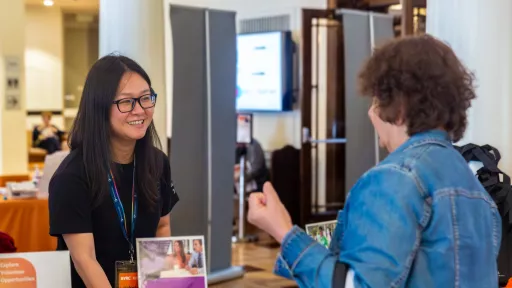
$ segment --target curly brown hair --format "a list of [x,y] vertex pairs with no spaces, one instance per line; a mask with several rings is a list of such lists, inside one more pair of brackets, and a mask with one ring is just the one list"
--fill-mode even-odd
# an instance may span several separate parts
[[471,106],[471,102],[476,96],[474,88],[474,75],[460,61],[452,50],[445,44],[429,35],[421,35],[402,38],[394,40],[376,49],[373,54],[363,67],[359,75],[359,87],[361,94],[373,97],[375,102],[379,117],[384,121],[395,124],[405,123],[409,136],[432,129],[443,129],[448,132],[453,141],[457,142],[463,137],[467,124],[467,109]]

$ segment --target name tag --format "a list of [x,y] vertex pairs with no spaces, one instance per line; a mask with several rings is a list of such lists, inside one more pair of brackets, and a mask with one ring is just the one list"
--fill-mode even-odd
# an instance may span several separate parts
[[136,262],[124,261],[116,261],[116,288],[138,288],[138,280],[137,267]]

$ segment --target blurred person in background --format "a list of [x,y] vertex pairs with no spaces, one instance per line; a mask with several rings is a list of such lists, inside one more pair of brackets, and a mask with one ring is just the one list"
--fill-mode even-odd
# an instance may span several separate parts
[[60,130],[57,126],[51,124],[52,112],[42,112],[42,124],[38,125],[34,127],[32,135],[32,139],[33,147],[45,149],[49,155],[62,149],[62,144],[64,132]]
[[250,193],[256,191],[261,191],[265,182],[269,180],[269,172],[266,164],[265,153],[261,145],[257,140],[253,138],[251,144],[237,144],[235,155],[235,169],[234,179],[236,187],[238,188],[240,176],[240,160],[242,155],[245,155],[246,164],[245,169],[245,179],[246,187],[245,192]]
[[397,39],[377,49],[361,70],[359,77],[361,94],[371,96],[373,100],[368,115],[379,137],[379,144],[390,152],[387,158],[365,173],[350,191],[344,209],[340,211],[330,247],[326,248],[307,235],[301,228],[292,225],[290,217],[272,186],[266,183],[262,193],[252,193],[249,202],[249,221],[272,235],[282,246],[275,268],[277,274],[295,280],[302,287],[498,287],[497,256],[500,248],[501,230],[501,219],[496,205],[474,175],[463,157],[452,145],[463,137],[467,124],[467,111],[475,95],[473,75],[463,65],[447,45],[428,35]]

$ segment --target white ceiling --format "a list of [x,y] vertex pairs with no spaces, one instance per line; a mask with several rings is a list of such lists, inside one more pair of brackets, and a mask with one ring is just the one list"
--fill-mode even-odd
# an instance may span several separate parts
[[[54,0],[54,7],[58,7],[65,11],[88,11],[95,12],[99,11],[99,0]],[[44,7],[43,0],[25,0],[26,5],[33,6],[40,6]]]

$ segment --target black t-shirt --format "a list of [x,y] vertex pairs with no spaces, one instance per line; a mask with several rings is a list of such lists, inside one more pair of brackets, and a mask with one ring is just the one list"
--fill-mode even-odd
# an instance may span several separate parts
[[[82,159],[82,155],[78,150],[74,150],[65,158],[50,181],[49,192],[50,235],[58,237],[57,250],[68,250],[62,234],[93,233],[97,261],[102,267],[112,286],[115,286],[115,261],[130,260],[129,245],[123,234],[111,196],[107,194],[99,206],[93,209],[92,194],[88,183],[84,164]],[[167,215],[179,199],[174,189],[171,178],[170,164],[164,153],[159,151],[164,159],[163,173],[159,184],[160,196],[158,203],[158,209],[149,209],[139,202],[135,231],[135,238],[148,238],[155,237],[160,217]],[[115,180],[120,198],[125,211],[128,230],[128,234],[131,234],[132,196],[133,163],[129,164],[115,164],[118,172]],[[71,261],[72,284],[73,288],[85,286]]]

